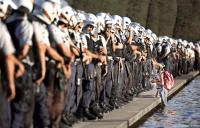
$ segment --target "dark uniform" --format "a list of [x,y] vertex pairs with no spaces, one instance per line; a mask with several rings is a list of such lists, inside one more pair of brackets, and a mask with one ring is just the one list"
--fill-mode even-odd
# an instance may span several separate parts
[[114,68],[113,67],[113,55],[112,40],[109,40],[106,47],[107,47],[107,75],[103,78],[102,79],[103,84],[102,82],[103,90],[102,89],[100,97],[101,107],[105,109],[109,109],[105,106],[108,106],[110,103],[110,101],[112,97],[111,93],[112,89],[113,81],[114,80],[113,73]]
[[[85,78],[83,84],[83,93],[82,102],[82,106],[86,111],[89,107],[90,112],[93,113],[94,117],[96,116],[100,118],[102,118],[102,115],[100,115],[99,106],[99,98],[100,94],[101,78],[101,69],[98,64],[98,60],[94,60],[94,59],[88,64],[86,64],[84,68],[85,72]],[[103,46],[103,43],[100,37],[102,38],[104,37],[99,36],[97,41],[95,42],[89,34],[87,34],[85,35],[87,42],[88,50],[96,55]],[[91,116],[87,119],[96,119]],[[88,115],[87,113],[86,115]],[[91,117],[93,118],[90,118]]]
[[115,45],[123,45],[123,48],[121,49],[116,49],[114,52],[114,73],[113,71],[114,77],[113,90],[112,92],[114,97],[118,99],[117,100],[124,98],[122,94],[122,90],[125,84],[124,83],[124,77],[125,65],[124,50],[124,45],[121,40],[120,34],[115,34],[116,42],[115,40]]
[[[79,107],[81,101],[82,95],[82,89],[83,65],[80,56],[77,56],[74,63],[71,64],[71,74],[70,78],[68,82],[67,94],[66,98],[67,96],[64,112],[66,117],[70,118],[70,116],[74,116],[75,115]],[[69,34],[73,43],[76,44],[74,45],[80,49],[82,49],[87,48],[87,44],[86,40],[82,34],[81,36],[81,33],[73,31],[72,30]],[[81,48],[80,46],[81,44]]]
[[[95,109],[99,108],[100,99],[101,93],[103,90],[104,85],[103,80],[104,79],[103,76],[103,70],[101,69],[106,68],[101,62],[98,61],[100,60],[94,60],[93,58],[92,63],[93,64],[95,69],[94,76],[93,95],[92,93],[93,97],[92,102],[93,102],[92,104],[92,108]],[[96,54],[100,54],[103,55],[99,52],[101,51],[99,50],[106,49],[106,45],[105,38],[101,35],[97,35],[96,40],[90,38],[90,40],[88,37],[88,50],[89,50],[94,53]]]

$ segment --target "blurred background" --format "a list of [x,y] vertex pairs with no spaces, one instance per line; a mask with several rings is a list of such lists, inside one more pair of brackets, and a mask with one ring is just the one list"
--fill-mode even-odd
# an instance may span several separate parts
[[176,38],[180,38],[195,42],[200,40],[200,0],[67,0],[69,4],[75,9],[83,10],[87,12],[91,12],[95,13],[100,12],[108,12],[112,15],[117,14],[121,16],[126,16],[130,17],[133,21],[138,22],[145,27],[150,29],[158,35],[160,36],[165,35]]

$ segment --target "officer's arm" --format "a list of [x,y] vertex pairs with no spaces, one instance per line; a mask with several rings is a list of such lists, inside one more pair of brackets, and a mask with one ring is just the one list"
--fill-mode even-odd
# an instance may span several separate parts
[[61,43],[57,45],[57,47],[65,57],[71,58],[72,56],[72,54],[69,48],[65,47],[65,44],[63,43]]
[[134,54],[141,56],[141,52],[140,52],[136,50],[135,52],[134,50]]
[[[16,94],[15,88],[14,77],[14,76],[17,77],[21,76],[24,72],[24,66],[11,54],[9,54],[5,56],[4,59],[5,64],[6,78],[8,83],[8,87],[9,93],[7,99],[9,101],[13,100]],[[15,72],[15,67],[16,65],[18,69],[16,73]]]
[[100,49],[101,54],[103,55],[107,55],[107,48],[104,48]]
[[114,46],[115,44],[115,49],[122,49],[123,48],[123,44],[121,43],[115,43]]
[[79,48],[75,46],[71,41],[70,44],[70,48],[71,52],[77,56],[80,56],[80,52]]
[[36,43],[36,46],[38,53],[39,62],[41,67],[41,72],[40,70],[41,73],[39,78],[36,82],[37,85],[41,85],[39,84],[44,80],[46,71],[46,64],[45,57],[46,49],[46,45],[43,43]]
[[100,54],[103,55],[107,55],[107,46],[106,48],[107,44],[107,43],[104,37],[102,36],[101,35],[102,47],[100,50]]
[[87,49],[84,49],[84,51],[88,57],[89,56],[92,57],[94,59],[99,59],[99,55],[93,53]]
[[64,62],[63,58],[51,47],[47,46],[47,55],[48,55],[53,59],[56,61],[60,62],[63,66]]
[[129,34],[130,32],[127,42],[128,44],[132,44],[131,43],[133,39],[133,31],[130,27],[129,29]]
[[15,86],[14,77],[14,73],[15,67],[14,63],[11,58],[12,58],[12,55],[8,55],[6,56],[4,62],[5,60],[5,64],[6,78],[8,83],[8,87],[9,93],[7,98],[9,102],[10,100],[11,102],[12,98],[13,100],[16,94]]
[[26,44],[22,46],[20,50],[20,53],[18,55],[18,59],[22,60],[23,59],[26,57],[29,51],[30,47],[28,44]]

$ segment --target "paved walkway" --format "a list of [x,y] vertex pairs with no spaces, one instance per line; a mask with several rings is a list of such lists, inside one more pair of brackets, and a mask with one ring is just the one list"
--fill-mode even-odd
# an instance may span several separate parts
[[[127,128],[134,124],[135,123],[157,106],[160,104],[160,100],[159,98],[155,98],[154,96],[156,92],[156,91],[155,87],[153,90],[146,92],[141,93],[138,97],[133,98],[133,101],[125,105],[121,108],[113,111],[104,115],[104,118],[100,120],[89,121],[83,122],[78,123],[73,126],[73,128]],[[176,92],[188,82],[200,73],[198,72],[192,72],[187,75],[184,75],[175,79],[175,84],[173,88],[169,93],[168,96],[171,96]]]

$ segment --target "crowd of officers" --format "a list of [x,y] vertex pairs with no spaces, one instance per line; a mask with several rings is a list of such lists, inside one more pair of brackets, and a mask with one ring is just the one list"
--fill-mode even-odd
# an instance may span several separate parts
[[150,29],[146,29],[138,23],[131,22],[130,18],[106,13],[97,13],[96,15],[75,10],[68,5],[60,2],[59,0],[17,0],[13,1],[9,0],[0,0],[0,28],[1,32],[0,37],[0,82],[1,86],[0,91],[0,128],[65,128],[70,127],[76,122],[81,119],[93,120],[103,118],[103,114],[118,108],[130,101],[141,92],[152,89],[151,79],[153,75],[154,65],[162,63],[169,72],[176,76],[187,73],[195,69],[199,69],[200,62],[200,43],[195,43],[180,39],[175,39],[165,36],[157,37]]

